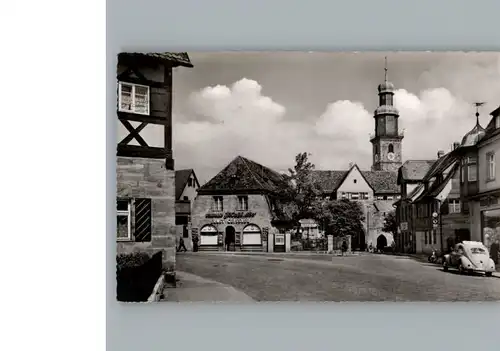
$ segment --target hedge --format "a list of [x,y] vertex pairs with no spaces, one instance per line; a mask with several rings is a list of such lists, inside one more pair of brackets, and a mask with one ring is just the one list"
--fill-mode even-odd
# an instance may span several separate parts
[[125,302],[145,302],[151,294],[158,279],[162,273],[163,268],[162,263],[162,252],[160,251],[150,257],[147,253],[122,254],[117,256],[117,300]]

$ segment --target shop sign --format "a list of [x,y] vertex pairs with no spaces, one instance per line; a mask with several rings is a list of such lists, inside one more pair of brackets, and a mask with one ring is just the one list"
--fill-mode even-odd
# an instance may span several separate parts
[[227,212],[223,213],[209,213],[205,215],[205,218],[216,218],[220,219],[239,218],[252,218],[257,214],[254,212]]
[[228,224],[226,225],[233,224],[248,224],[250,223],[249,220],[242,218],[232,218],[228,219],[217,219],[210,223],[213,225],[221,225]]

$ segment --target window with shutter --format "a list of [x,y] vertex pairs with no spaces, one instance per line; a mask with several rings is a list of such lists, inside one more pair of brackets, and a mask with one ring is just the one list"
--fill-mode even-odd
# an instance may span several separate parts
[[131,232],[131,199],[117,199],[117,240],[122,241],[126,241],[131,240],[132,235]]
[[135,199],[135,242],[151,242],[152,224],[152,212],[151,199],[143,198]]

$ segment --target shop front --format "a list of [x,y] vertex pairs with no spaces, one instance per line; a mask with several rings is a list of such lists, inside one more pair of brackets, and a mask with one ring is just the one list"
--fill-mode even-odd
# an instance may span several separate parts
[[243,212],[207,213],[202,220],[198,221],[199,231],[195,229],[195,233],[199,232],[200,251],[267,251],[267,245],[269,229],[270,224],[256,217],[256,213],[248,211]]
[[482,241],[489,250],[493,243],[500,241],[500,205],[495,208],[481,209],[481,227]]

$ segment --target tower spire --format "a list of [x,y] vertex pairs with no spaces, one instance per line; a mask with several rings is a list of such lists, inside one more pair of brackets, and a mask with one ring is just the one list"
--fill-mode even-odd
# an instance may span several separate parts
[[385,64],[384,68],[385,74],[384,81],[387,82],[388,80],[388,73],[387,60],[387,56],[385,56]]

